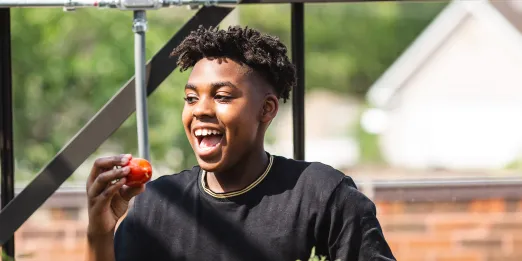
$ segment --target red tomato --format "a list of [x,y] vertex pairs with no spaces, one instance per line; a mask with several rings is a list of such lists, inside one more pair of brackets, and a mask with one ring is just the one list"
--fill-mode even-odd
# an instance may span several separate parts
[[138,187],[143,184],[150,180],[152,176],[152,168],[150,163],[146,159],[138,158],[132,158],[127,165],[130,167],[130,171],[126,178],[127,180],[125,185],[133,187]]

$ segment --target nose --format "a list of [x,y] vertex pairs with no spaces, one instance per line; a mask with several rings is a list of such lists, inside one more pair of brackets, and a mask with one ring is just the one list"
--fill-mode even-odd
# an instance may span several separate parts
[[207,117],[214,117],[214,108],[213,104],[212,99],[205,97],[200,97],[200,100],[194,105],[193,110],[193,115],[194,117],[199,119]]

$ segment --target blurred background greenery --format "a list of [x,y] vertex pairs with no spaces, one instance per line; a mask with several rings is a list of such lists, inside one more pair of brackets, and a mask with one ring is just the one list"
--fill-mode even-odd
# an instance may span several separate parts
[[[13,72],[16,175],[17,186],[30,181],[36,174],[112,96],[134,73],[132,13],[115,10],[79,10],[66,14],[60,9],[12,9],[12,52]],[[364,103],[364,95],[371,85],[440,11],[446,2],[413,3],[379,3],[323,4],[310,4],[305,7],[306,90],[323,89],[353,97]],[[191,166],[196,163],[182,128],[180,117],[183,104],[182,87],[189,73],[175,71],[149,99],[151,154],[156,166],[163,166],[162,172],[174,172]],[[228,24],[246,25],[280,37],[290,47],[290,4],[275,5],[254,5],[242,6],[226,20]],[[181,7],[148,12],[149,30],[147,34],[147,60],[196,12]],[[102,154],[121,153],[137,153],[135,116],[133,114],[120,129],[90,159]],[[363,163],[378,159],[378,152],[372,144],[372,136],[365,133],[360,128],[355,131],[360,141]],[[87,162],[67,182],[83,182],[89,162]]]

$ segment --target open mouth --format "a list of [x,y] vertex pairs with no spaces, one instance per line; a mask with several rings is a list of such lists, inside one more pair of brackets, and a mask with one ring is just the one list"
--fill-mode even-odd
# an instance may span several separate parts
[[209,151],[215,148],[220,144],[223,137],[223,135],[221,131],[213,129],[197,129],[194,133],[198,143],[199,148],[204,151]]

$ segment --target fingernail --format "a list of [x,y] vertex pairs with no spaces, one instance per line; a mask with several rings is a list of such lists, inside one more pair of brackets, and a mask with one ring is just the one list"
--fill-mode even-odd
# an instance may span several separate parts
[[122,165],[123,164],[127,164],[129,160],[127,157],[123,157],[121,160]]
[[122,170],[122,172],[126,174],[129,173],[130,169],[129,167],[123,167]]

